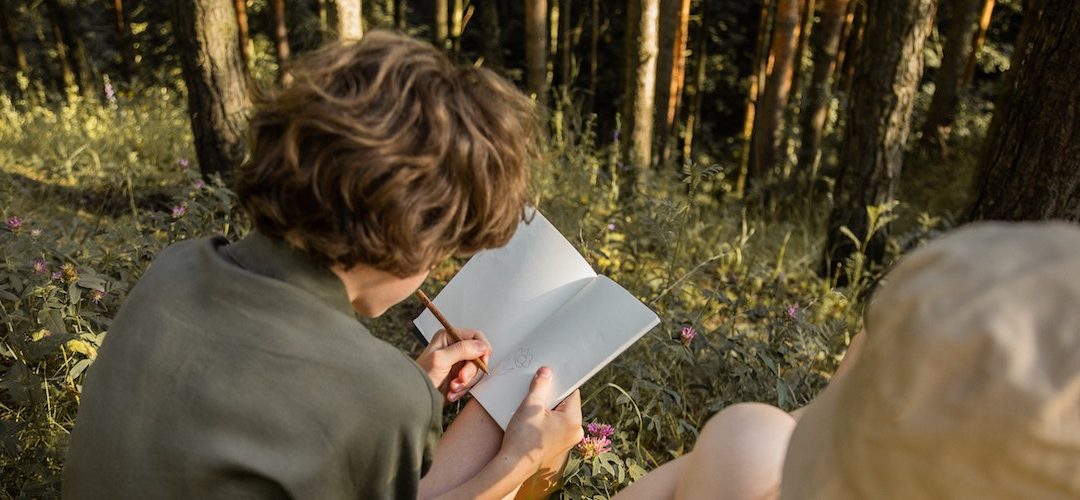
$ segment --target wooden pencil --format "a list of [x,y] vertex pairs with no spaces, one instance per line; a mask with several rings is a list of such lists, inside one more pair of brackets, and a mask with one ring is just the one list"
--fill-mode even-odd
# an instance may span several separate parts
[[[464,340],[453,326],[449,322],[441,312],[422,290],[418,289],[415,293],[420,300],[432,313],[455,342],[460,342]],[[488,367],[482,358],[477,358],[471,361],[485,374],[489,374]]]

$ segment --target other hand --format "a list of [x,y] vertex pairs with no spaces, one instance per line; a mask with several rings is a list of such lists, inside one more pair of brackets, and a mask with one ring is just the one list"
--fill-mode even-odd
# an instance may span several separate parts
[[421,353],[416,361],[428,375],[434,385],[444,396],[447,402],[453,402],[461,398],[479,379],[479,370],[472,360],[482,359],[486,362],[490,359],[491,347],[485,336],[479,330],[457,329],[463,341],[455,342],[445,330],[439,330],[432,338],[429,344]]
[[552,373],[549,367],[541,367],[532,380],[529,391],[507,426],[500,452],[512,459],[523,458],[537,467],[563,455],[583,439],[580,391],[575,391],[563,401],[553,410],[548,410],[546,402],[551,398],[552,384]]

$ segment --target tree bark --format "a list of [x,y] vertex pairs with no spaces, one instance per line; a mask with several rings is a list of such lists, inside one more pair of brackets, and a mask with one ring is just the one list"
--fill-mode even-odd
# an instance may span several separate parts
[[798,39],[800,16],[800,0],[778,0],[771,46],[769,53],[769,68],[760,109],[756,117],[755,130],[753,134],[755,144],[752,167],[748,175],[748,181],[762,180],[778,164],[778,147],[783,120],[789,96],[794,63],[793,57]]
[[19,72],[25,77],[29,77],[29,68],[25,54],[16,31],[7,13],[6,3],[0,3],[0,30],[2,30],[4,42],[8,45],[15,58],[16,66]]
[[692,161],[693,143],[697,127],[700,120],[700,111],[702,104],[703,88],[706,77],[707,58],[706,58],[708,35],[706,25],[707,4],[702,3],[700,18],[699,35],[697,49],[695,55],[695,73],[692,98],[686,114],[687,118],[684,133],[682,152],[684,162]]
[[449,5],[447,0],[434,0],[434,26],[433,33],[434,37],[433,41],[435,46],[445,51],[449,50],[448,41],[449,43],[448,16]]
[[65,88],[78,88],[84,96],[90,97],[94,95],[94,88],[89,61],[82,38],[78,36],[72,24],[67,11],[58,0],[45,0],[53,29],[53,33],[56,40],[58,57],[61,61]]
[[972,42],[970,56],[963,76],[961,82],[961,86],[966,86],[972,79],[976,70],[978,53],[984,44],[995,4],[995,0],[984,0],[983,8],[980,15],[978,27]]
[[811,180],[816,176],[820,159],[820,147],[832,97],[832,78],[836,68],[840,37],[848,0],[826,0],[822,11],[820,25],[814,32],[812,47],[814,67],[801,112],[801,130],[802,136],[798,158],[799,170]]
[[802,70],[802,63],[806,48],[812,35],[815,16],[816,6],[815,0],[804,0],[802,11],[802,23],[799,33],[797,47],[793,59],[793,71],[791,81],[792,96],[799,94],[803,71]]
[[770,26],[769,19],[771,0],[762,0],[761,10],[758,22],[757,40],[755,45],[754,64],[750,78],[744,116],[743,139],[743,146],[739,171],[736,181],[735,196],[741,198],[744,194],[753,154],[752,150],[754,142],[756,115],[761,96],[761,91],[767,70],[766,48],[769,44],[770,34]]
[[[276,59],[278,64],[278,69],[279,83],[284,86],[292,82],[292,76],[287,72],[286,65],[290,53],[288,39],[288,33],[285,15],[285,7],[284,0],[272,0],[271,16]],[[336,4],[340,9],[340,5],[341,0],[337,0]],[[339,27],[341,22],[340,17],[341,12],[339,10]]]
[[[363,36],[362,7],[362,0],[334,0],[336,12],[336,34],[340,40],[360,40]],[[275,2],[283,2],[283,0],[275,0]]]
[[935,89],[923,128],[923,139],[927,144],[940,150],[948,139],[950,128],[955,119],[964,69],[972,49],[980,7],[984,4],[984,0],[957,0],[953,6],[953,14],[944,47],[942,60],[935,83]]
[[1011,97],[1011,103],[995,112],[982,158],[979,194],[971,215],[973,219],[1030,220],[1063,219],[1080,222],[1080,74],[1076,70],[1080,62],[1080,3],[1073,0],[1042,0],[1041,13],[1027,35],[1028,47],[1020,55],[1013,84],[1002,93]]
[[[637,47],[637,67],[635,72],[633,113],[630,154],[626,163],[633,166],[633,172],[640,173],[651,166],[652,158],[652,143],[653,121],[655,110],[656,71],[658,43],[659,0],[640,0],[640,22],[638,30],[639,35]],[[637,182],[636,175],[631,175],[629,181]]]
[[535,95],[538,104],[545,105],[547,101],[547,61],[548,49],[547,12],[547,0],[526,0],[525,23],[526,61],[526,84],[528,91]]
[[234,0],[239,35],[238,40],[245,71],[253,64],[253,47],[250,39],[248,18],[246,0]]
[[867,23],[867,9],[864,1],[852,0],[851,20],[848,27],[848,31],[844,38],[842,65],[837,65],[841,72],[840,76],[837,80],[837,88],[846,96],[850,96],[855,66],[856,56],[859,52],[862,45]]
[[572,84],[573,44],[571,33],[571,0],[557,0],[559,4],[558,29],[558,42],[556,55],[557,69],[554,73],[554,85],[561,92],[565,93]]
[[[663,0],[670,5],[661,4],[662,9],[661,16],[661,45],[658,60],[657,81],[657,127],[656,136],[660,151],[658,166],[667,165],[670,155],[676,116],[680,107],[685,78],[687,34],[689,16],[690,0]],[[672,17],[671,26],[666,26],[665,15]],[[668,29],[672,30],[671,37],[665,37],[663,32]]]
[[113,0],[113,6],[115,25],[119,50],[118,51],[121,56],[121,67],[123,68],[124,76],[127,80],[131,79],[134,68],[134,53],[129,29],[125,13],[123,0]]
[[452,0],[452,10],[450,20],[450,24],[451,50],[453,59],[456,60],[460,55],[461,46],[460,41],[464,28],[464,20],[465,14],[463,0]]
[[480,9],[481,23],[484,36],[483,53],[486,66],[493,68],[500,69],[504,66],[502,54],[503,48],[500,22],[497,2],[493,1],[481,1],[479,7]]
[[591,0],[589,20],[590,24],[590,47],[589,70],[588,105],[586,109],[590,112],[595,112],[596,93],[598,73],[599,45],[599,28],[600,24],[599,15],[599,0]]
[[[394,25],[397,30],[402,31],[406,30],[407,20],[407,13],[408,5],[406,0],[393,0],[393,15]],[[482,2],[485,3],[494,3],[492,2]]]
[[188,109],[200,170],[204,176],[219,174],[226,178],[243,159],[245,152],[244,135],[246,131],[247,113],[252,105],[239,46],[239,39],[234,4],[229,0],[173,0],[173,24],[183,69],[184,80],[188,90]]
[[[909,132],[911,115],[923,68],[922,52],[936,9],[936,0],[866,0],[866,36],[856,56],[850,102],[848,107],[841,170],[834,188],[834,205],[829,219],[825,258],[828,275],[833,275],[839,267],[856,249],[852,242],[840,232],[840,227],[846,227],[857,236],[864,238],[868,231],[867,207],[881,205],[893,200]],[[880,262],[884,255],[886,230],[876,232],[865,250],[868,261]]]

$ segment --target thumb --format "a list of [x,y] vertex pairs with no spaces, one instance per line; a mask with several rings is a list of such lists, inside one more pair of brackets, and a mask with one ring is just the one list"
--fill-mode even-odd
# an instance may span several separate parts
[[552,372],[550,368],[544,366],[538,369],[531,382],[528,393],[522,403],[522,406],[527,406],[532,404],[542,406],[546,410],[552,388]]

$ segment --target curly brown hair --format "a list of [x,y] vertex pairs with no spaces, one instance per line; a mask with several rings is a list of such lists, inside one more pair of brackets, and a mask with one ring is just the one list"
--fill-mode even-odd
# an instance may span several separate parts
[[540,121],[534,103],[509,82],[485,68],[455,65],[430,44],[394,32],[371,31],[360,42],[332,44],[295,61],[290,70],[296,79],[288,88],[261,96],[250,123],[251,157],[237,170],[233,184],[241,204],[263,234],[284,240],[310,255],[320,265],[350,268],[361,263],[403,277],[417,274],[453,254],[466,254],[507,244],[524,214],[528,195],[528,166],[539,157]]

